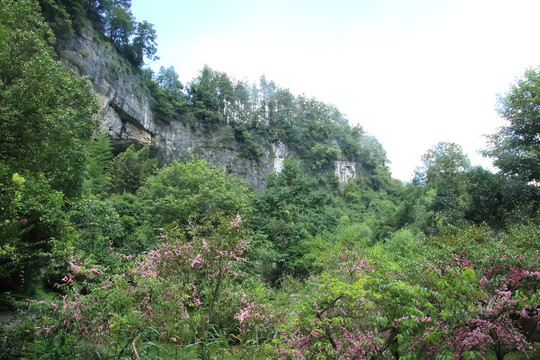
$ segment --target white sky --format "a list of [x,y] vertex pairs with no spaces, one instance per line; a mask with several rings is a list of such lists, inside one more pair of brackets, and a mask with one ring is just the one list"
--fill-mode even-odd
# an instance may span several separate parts
[[150,66],[156,70],[161,66],[174,66],[184,84],[192,80],[205,64],[218,71],[226,72],[231,78],[257,82],[262,74],[282,88],[288,88],[297,95],[304,94],[337,106],[352,124],[359,124],[382,143],[388,155],[393,176],[404,181],[410,180],[423,153],[440,141],[453,141],[462,146],[474,165],[490,166],[491,160],[482,158],[477,151],[485,147],[484,134],[493,133],[502,123],[495,111],[497,94],[504,94],[515,79],[523,74],[526,68],[540,66],[540,47],[538,43],[538,28],[539,0],[269,0],[262,1],[251,0],[132,0],[132,10],[138,21],[146,20],[154,24],[158,34],[158,55],[161,59]]

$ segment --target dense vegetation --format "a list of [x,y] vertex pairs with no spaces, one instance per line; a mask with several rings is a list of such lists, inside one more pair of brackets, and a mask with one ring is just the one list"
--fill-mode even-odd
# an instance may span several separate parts
[[[303,359],[413,359],[538,358],[540,351],[540,288],[538,155],[540,70],[530,68],[500,101],[500,113],[509,123],[490,138],[486,152],[502,171],[495,174],[472,165],[457,143],[438,143],[426,152],[411,184],[404,185],[391,178],[382,146],[359,127],[351,127],[336,107],[295,95],[262,78],[258,87],[239,82],[206,67],[185,89],[173,68],[162,68],[157,75],[141,70],[160,122],[180,121],[210,134],[220,129],[223,144],[256,161],[262,154],[261,143],[275,136],[292,146],[297,157],[285,159],[283,171],[270,176],[264,189],[252,190],[237,176],[196,157],[159,166],[149,149],[131,147],[114,155],[111,143],[92,118],[97,106],[89,81],[77,77],[55,60],[54,39],[79,31],[89,21],[136,66],[155,54],[155,35],[150,24],[136,22],[129,13],[129,1],[47,0],[0,0],[0,305],[21,311],[20,321],[0,329],[0,359],[217,359],[260,358]],[[341,186],[333,174],[333,160],[346,159],[360,164],[359,177]]]

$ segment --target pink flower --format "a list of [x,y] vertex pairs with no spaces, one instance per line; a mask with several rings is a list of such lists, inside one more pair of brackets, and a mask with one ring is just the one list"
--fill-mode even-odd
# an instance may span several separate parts
[[231,221],[231,228],[238,228],[242,220],[242,219],[239,214],[238,212],[235,219],[232,223]]
[[94,268],[90,268],[89,270],[94,273],[98,275],[103,275],[102,269],[101,271],[99,268],[93,267]]
[[196,266],[197,264],[201,264],[202,262],[202,258],[201,254],[198,254],[194,259],[190,259],[191,262],[191,266],[192,268]]

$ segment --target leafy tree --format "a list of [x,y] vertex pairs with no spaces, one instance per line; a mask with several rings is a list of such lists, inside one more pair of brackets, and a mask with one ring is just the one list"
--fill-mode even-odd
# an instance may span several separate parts
[[156,56],[157,48],[157,34],[152,24],[146,21],[136,23],[136,28],[132,39],[129,45],[124,47],[124,52],[128,58],[134,65],[139,67],[143,65],[145,58],[153,62],[159,58]]
[[157,159],[150,157],[150,151],[149,147],[144,147],[137,151],[133,145],[130,145],[125,152],[121,153],[114,158],[111,165],[112,187],[114,192],[119,193],[127,192],[134,193],[143,184],[144,180],[155,172],[157,165]]
[[[227,76],[223,73],[216,72],[207,66],[205,66],[198,77],[189,85],[188,92],[190,96],[195,117],[200,121],[203,126],[205,131],[215,130],[218,125],[226,122],[225,107],[225,99],[231,94],[229,89],[230,81]],[[226,87],[224,90],[222,86]]]
[[538,207],[538,188],[529,186],[524,178],[508,177],[501,173],[494,174],[480,167],[476,167],[467,172],[467,191],[470,197],[470,204],[465,214],[466,219],[478,224],[486,223],[493,228],[500,229],[504,228],[508,225],[515,223],[520,223],[524,221],[528,218],[535,217]]
[[111,161],[113,157],[112,150],[112,146],[109,138],[106,132],[102,131],[97,136],[88,148],[88,156],[86,178],[85,177],[84,187],[87,194],[91,194],[104,196],[109,193],[111,186],[111,175],[110,173]]
[[149,177],[137,192],[137,200],[145,219],[154,227],[159,228],[172,223],[182,226],[186,226],[190,218],[195,222],[217,211],[221,211],[230,216],[238,212],[249,213],[251,199],[250,192],[241,179],[234,175],[226,175],[223,167],[214,167],[203,160],[194,160],[184,164],[175,162],[161,169],[156,175]]
[[130,9],[131,5],[131,0],[102,0],[101,2],[102,15],[104,22],[105,30],[107,37],[113,41],[116,45],[120,46],[129,44],[129,41],[136,28],[135,21]]
[[97,109],[97,103],[88,80],[79,78],[54,59],[53,43],[54,36],[41,17],[38,2],[26,1],[0,1],[0,131],[2,135],[0,142],[0,246],[2,274],[2,282],[12,289],[20,290],[22,285],[27,285],[40,278],[42,269],[49,258],[50,242],[53,237],[63,237],[62,226],[67,218],[62,210],[65,198],[76,199],[81,193],[85,171],[86,153],[85,149],[95,124],[91,117]]
[[506,95],[499,99],[500,105],[498,110],[501,116],[507,121],[507,125],[500,128],[498,132],[488,137],[489,145],[484,154],[494,159],[494,163],[504,174],[521,176],[531,181],[540,181],[540,169],[538,165],[540,158],[540,69],[528,69],[522,78],[517,81]]
[[156,119],[164,122],[179,121],[184,121],[186,117],[184,115],[188,110],[188,98],[183,91],[184,87],[178,78],[178,74],[172,66],[167,68],[161,67],[158,73],[153,80],[149,78],[147,83],[152,102],[151,104],[153,113]]
[[173,66],[166,68],[162,66],[159,71],[155,79],[162,89],[164,89],[171,96],[176,100],[181,100],[184,95],[182,91],[184,88],[183,84],[179,80],[179,76]]
[[291,158],[287,158],[284,162],[284,167],[280,175],[271,175],[267,182],[265,190],[260,192],[256,199],[256,206],[259,214],[255,226],[269,241],[275,252],[274,257],[271,261],[276,265],[269,275],[271,281],[275,281],[286,274],[293,274],[297,276],[307,276],[312,270],[312,263],[304,260],[309,259],[310,245],[310,239],[318,233],[333,229],[337,226],[338,220],[343,214],[340,210],[333,207],[332,200],[325,192],[316,190],[314,182],[307,176],[302,174],[298,162]]
[[78,255],[84,258],[89,262],[93,264],[105,267],[110,273],[114,273],[119,264],[112,250],[115,241],[124,236],[122,224],[119,220],[119,216],[116,212],[112,204],[109,200],[100,200],[91,197],[82,199],[72,206],[69,213],[70,224],[76,234],[73,243]]
[[454,143],[442,142],[429,149],[422,157],[423,165],[415,171],[415,181],[419,183],[428,185],[440,183],[448,180],[452,180],[469,169],[471,165],[469,159],[463,152],[462,147]]
[[432,220],[436,222],[429,227],[436,228],[440,225],[450,224],[456,225],[463,220],[465,212],[468,208],[470,199],[467,190],[467,181],[466,172],[470,167],[470,162],[467,156],[463,152],[459,145],[452,143],[446,143],[442,142],[428,150],[422,157],[423,163],[422,167],[418,168],[415,175],[414,183],[426,187],[426,189],[434,189],[436,193],[435,197],[429,207],[437,216]]
[[[78,6],[83,4],[78,3],[76,0],[72,2],[68,0],[68,1],[39,0],[42,14],[45,20],[49,25],[58,39],[66,38],[73,35],[75,25],[80,29],[80,20],[85,18],[85,16],[83,8]],[[64,5],[64,2],[75,6],[70,8],[76,16],[72,17]],[[77,17],[76,24],[73,24],[73,19]]]
[[[2,211],[0,217],[0,275],[1,291],[32,292],[37,280],[41,278],[43,268],[50,259],[51,242],[51,237],[63,235],[58,226],[66,223],[66,217],[63,211],[64,202],[62,193],[51,188],[49,181],[42,175],[12,173],[4,167],[0,183],[2,190]],[[11,178],[6,180],[6,169]]]
[[0,141],[0,161],[19,171],[27,170],[36,173],[44,173],[55,189],[63,191],[67,196],[75,196],[79,194],[83,178],[85,162],[84,147],[96,123],[90,117],[97,109],[97,102],[91,91],[91,84],[85,79],[78,78],[61,64],[53,59],[54,53],[51,45],[54,40],[54,36],[39,14],[39,7],[34,1],[5,1],[0,4],[0,131],[3,135]]

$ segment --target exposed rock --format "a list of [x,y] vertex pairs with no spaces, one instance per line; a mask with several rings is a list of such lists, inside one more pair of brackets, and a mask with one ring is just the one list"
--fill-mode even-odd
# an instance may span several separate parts
[[273,142],[272,143],[272,148],[274,156],[273,161],[273,170],[274,172],[279,174],[283,169],[283,165],[284,159],[290,154],[287,150],[286,146],[279,138],[275,138]]
[[89,30],[76,37],[72,37],[63,47],[62,55],[65,65],[74,70],[81,76],[87,76],[94,86],[94,90],[97,95],[100,105],[100,109],[97,115],[103,128],[107,130],[114,144],[127,145],[131,143],[142,146],[151,144],[151,140],[154,129],[154,124],[150,107],[150,100],[140,86],[140,75],[132,72],[128,64],[117,55],[111,44],[104,42],[97,42],[90,36],[93,32]]
[[[254,160],[239,156],[236,142],[230,141],[226,148],[220,143],[219,138],[225,136],[226,129],[219,129],[211,136],[188,127],[180,121],[164,122],[154,119],[151,109],[150,97],[141,84],[140,73],[133,70],[127,62],[119,56],[111,44],[103,40],[94,40],[92,36],[94,32],[90,29],[81,35],[72,38],[62,45],[62,57],[66,66],[75,70],[80,76],[87,76],[93,84],[100,103],[100,109],[97,115],[102,128],[106,130],[117,150],[126,149],[131,143],[140,146],[151,146],[160,163],[166,163],[176,159],[183,159],[191,155],[205,159],[214,164],[225,166],[227,170],[242,176],[249,185],[259,188],[263,188],[267,177],[270,172],[280,173],[283,168],[283,162],[286,157],[295,155],[276,134],[267,145],[262,144],[264,155]],[[356,177],[355,162],[336,161],[336,171],[341,183],[345,183],[350,179]]]
[[335,161],[335,173],[339,180],[340,184],[346,184],[349,180],[354,179],[358,176],[356,168],[356,163],[349,161]]

